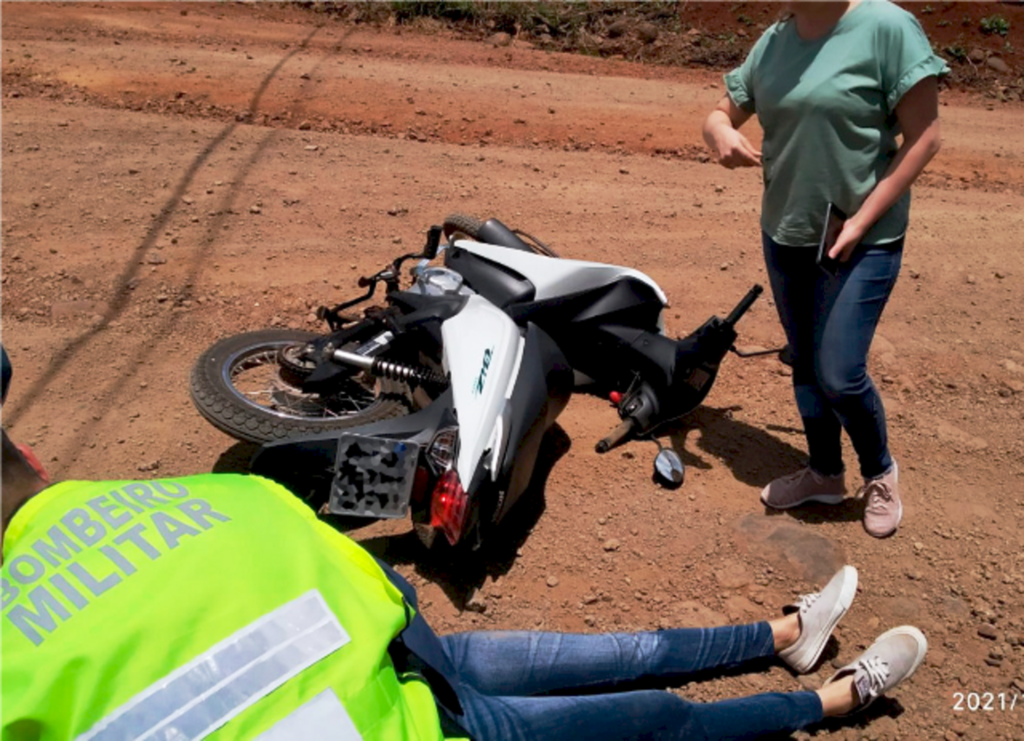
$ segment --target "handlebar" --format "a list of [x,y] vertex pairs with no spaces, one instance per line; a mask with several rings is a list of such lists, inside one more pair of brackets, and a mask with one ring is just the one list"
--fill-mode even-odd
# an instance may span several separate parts
[[751,307],[764,290],[760,284],[755,284],[745,296],[740,301],[723,322],[729,326],[734,326]]
[[631,417],[627,417],[607,436],[596,444],[595,449],[597,453],[605,453],[624,439],[631,434],[636,424],[635,420]]

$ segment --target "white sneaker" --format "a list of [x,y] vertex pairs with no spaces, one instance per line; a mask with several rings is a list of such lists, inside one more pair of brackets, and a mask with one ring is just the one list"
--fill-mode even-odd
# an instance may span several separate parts
[[902,626],[890,630],[878,637],[873,644],[852,663],[842,668],[824,683],[827,685],[852,673],[854,678],[853,683],[860,703],[852,712],[857,712],[864,709],[880,696],[913,675],[924,659],[927,649],[927,640],[920,630],[911,626]]
[[801,627],[800,638],[791,646],[779,652],[779,657],[797,672],[802,674],[810,672],[819,658],[834,628],[849,609],[856,594],[858,575],[854,567],[847,565],[838,571],[821,592],[803,596],[794,604],[783,610],[788,614],[798,610]]

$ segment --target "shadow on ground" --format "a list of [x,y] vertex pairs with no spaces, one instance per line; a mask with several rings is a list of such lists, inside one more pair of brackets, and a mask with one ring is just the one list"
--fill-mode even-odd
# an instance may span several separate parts
[[[742,410],[741,406],[718,408],[703,405],[695,411],[664,429],[660,436],[669,436],[672,446],[681,457],[685,465],[706,470],[711,468],[711,464],[693,448],[719,460],[731,470],[738,481],[760,488],[779,476],[790,473],[806,464],[806,453],[766,430],[735,419],[733,413]],[[802,431],[785,428],[774,428],[782,432],[802,434]],[[689,439],[694,429],[700,432],[695,444]]]

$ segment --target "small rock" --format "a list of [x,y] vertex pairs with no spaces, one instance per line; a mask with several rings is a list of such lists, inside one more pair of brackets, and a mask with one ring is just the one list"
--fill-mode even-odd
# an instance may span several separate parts
[[628,175],[630,171],[626,168],[620,168],[619,171],[620,174]]
[[998,57],[992,56],[987,59],[986,62],[987,66],[992,69],[1001,74],[1007,74],[1011,71],[1009,66],[1005,61]]
[[970,50],[968,56],[969,60],[976,63],[983,63],[985,60],[985,53],[982,49],[978,48],[974,48]]
[[316,151],[319,149],[318,145],[308,145],[303,148],[307,151]]
[[645,44],[650,44],[657,40],[659,33],[658,27],[652,23],[645,23],[638,24],[636,28],[637,37]]
[[609,38],[618,38],[627,34],[629,30],[629,23],[625,20],[618,20],[611,24],[606,32]]
[[187,205],[191,205],[195,202],[193,198],[187,196],[182,198],[182,202],[186,204]]
[[547,577],[546,582],[547,586],[551,588],[555,587],[559,584],[559,580],[556,576],[552,575]]
[[305,120],[298,125],[298,130],[310,130],[312,127],[311,121]]
[[1002,660],[993,658],[990,656],[985,658],[985,663],[990,666],[995,667],[1002,667]]
[[621,543],[618,539],[612,538],[607,540],[606,540],[602,546],[604,550],[609,552],[616,551],[621,547]]
[[714,189],[716,193],[720,193],[724,192],[725,188],[725,186],[719,185],[715,185]]
[[138,471],[143,472],[152,472],[158,470],[160,466],[160,460],[153,460],[153,461],[146,463],[139,464],[137,467]]
[[502,47],[510,45],[512,41],[512,38],[510,34],[504,32],[500,32],[492,35],[487,41],[496,47]]
[[483,614],[487,609],[487,603],[478,596],[480,595],[475,595],[465,604],[465,610]]
[[1019,646],[1024,645],[1024,641],[1022,641],[1022,637],[1016,633],[1007,633],[1005,637],[1006,643],[1012,646]]
[[982,624],[977,630],[978,635],[989,640],[997,640],[1000,638],[1000,634],[993,626],[986,624]]
[[935,668],[941,668],[945,665],[947,658],[946,654],[939,650],[933,649],[928,652],[926,661],[927,661],[928,666]]
[[966,277],[966,283],[972,285],[976,284],[977,281],[974,275],[968,274]]
[[260,207],[256,205],[252,205],[249,210],[251,214],[259,214],[261,213],[261,209]]
[[156,296],[156,299],[158,303],[162,303],[166,302],[169,298],[167,294],[162,293]]
[[583,604],[589,605],[598,602],[598,597],[593,594],[586,594],[582,599]]
[[167,258],[160,254],[153,253],[147,256],[146,262],[151,265],[159,265],[167,263]]

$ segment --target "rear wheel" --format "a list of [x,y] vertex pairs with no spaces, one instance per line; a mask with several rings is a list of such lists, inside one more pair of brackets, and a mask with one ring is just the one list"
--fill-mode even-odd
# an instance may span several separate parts
[[[460,234],[475,241],[487,242],[486,238],[481,238],[481,232],[485,224],[477,218],[463,214],[455,213],[446,217],[443,223],[443,233],[448,240],[457,239]],[[557,253],[541,241],[530,235],[518,230],[511,231],[518,238],[526,237],[526,240],[519,239],[522,244],[534,253],[550,257],[560,257]]]
[[463,214],[455,213],[446,217],[443,223],[443,234],[450,239],[454,236],[457,238],[460,234],[475,240],[480,240],[480,232],[483,227],[483,222],[473,217]]
[[303,357],[302,347],[318,335],[300,331],[268,329],[228,337],[216,343],[200,356],[192,371],[191,397],[198,411],[217,428],[238,439],[262,444],[316,433],[345,429],[409,413],[409,389],[405,384],[358,373],[342,381],[327,395],[304,393],[300,383],[314,367]]

